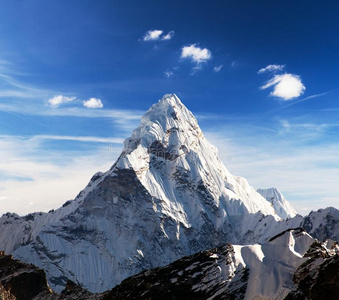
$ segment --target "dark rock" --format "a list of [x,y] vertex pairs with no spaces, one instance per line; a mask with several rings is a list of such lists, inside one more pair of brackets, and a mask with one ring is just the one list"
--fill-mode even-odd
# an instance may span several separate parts
[[85,300],[98,300],[102,298],[102,295],[98,294],[93,294],[83,289],[74,283],[70,281],[67,282],[65,290],[60,295],[53,292],[48,286],[45,272],[35,266],[23,263],[18,260],[13,259],[11,255],[5,255],[2,250],[0,253],[0,299],[5,300]]
[[[126,279],[122,283],[103,295],[103,300],[120,299],[160,299],[164,300],[181,299],[193,299],[202,300],[214,296],[213,299],[243,299],[246,289],[249,270],[245,268],[237,271],[240,279],[231,283],[220,276],[217,268],[219,260],[226,264],[232,264],[234,251],[232,245],[229,244],[224,246],[201,252],[178,260],[165,267],[152,269]],[[219,257],[217,260],[215,256]]]
[[[319,257],[319,251],[311,251],[317,254],[308,260],[298,268],[294,275],[293,280],[297,286],[296,289],[288,294],[285,300],[299,300],[310,299],[314,300],[333,299],[338,299],[339,291],[339,256],[336,255],[323,259]],[[319,245],[312,245],[313,250]],[[323,260],[319,264],[319,259]]]
[[0,258],[0,284],[3,290],[5,290],[10,296],[16,297],[12,299],[23,300],[27,300],[32,299],[41,293],[46,292],[50,292],[47,283],[46,277],[44,271],[35,267],[35,266],[25,264],[13,259],[11,255],[2,255]]

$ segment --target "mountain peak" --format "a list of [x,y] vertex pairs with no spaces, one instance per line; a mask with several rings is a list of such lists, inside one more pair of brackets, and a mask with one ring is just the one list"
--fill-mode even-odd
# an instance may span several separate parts
[[[169,158],[177,157],[186,153],[190,150],[199,151],[200,140],[205,140],[202,132],[194,116],[185,106],[175,94],[166,94],[156,103],[152,105],[142,118],[139,127],[134,130],[131,137],[125,140],[123,154],[130,154],[137,149],[142,150],[160,157]],[[216,152],[216,147],[209,145],[213,152]],[[126,161],[122,158],[124,161],[124,167],[128,166],[131,167],[131,163],[126,165]]]
[[[174,93],[170,93],[168,94],[164,94],[162,98],[160,99],[159,99],[158,103],[161,102],[166,102],[173,106],[179,106],[183,105],[181,101],[178,96]],[[156,103],[155,105],[157,105]]]
[[[204,136],[194,116],[186,107],[175,94],[167,94],[151,107],[142,118],[139,127],[133,131],[132,136],[124,142],[124,150],[114,167],[118,169],[133,169],[144,186],[152,196],[165,201],[170,208],[174,203],[178,204],[186,199],[194,199],[198,202],[208,199],[208,205],[218,217],[213,219],[213,223],[224,223],[226,215],[243,215],[245,211],[250,214],[260,212],[266,215],[272,215],[278,218],[270,204],[254,191],[249,185],[245,179],[233,176],[219,159],[217,149]],[[192,220],[185,220],[186,226],[191,226]],[[230,206],[229,201],[239,203]],[[178,208],[183,209],[180,204]]]
[[[192,128],[197,129],[201,132],[197,122],[195,118],[192,114],[175,94],[166,94],[156,103],[152,105],[142,118],[140,126],[136,129],[134,133],[148,133],[155,134],[155,132],[160,133],[159,131],[167,132],[169,130],[173,128],[181,129],[183,130]],[[149,133],[149,129],[151,129]]]
[[165,116],[169,118],[172,118],[176,120],[176,116],[172,113],[174,112],[178,113],[180,112],[184,114],[187,112],[189,113],[190,117],[194,117],[193,116],[184,105],[176,94],[165,94],[162,98],[158,100],[158,102],[153,104],[141,119],[141,123],[143,123],[143,120],[148,118],[153,117],[159,118],[161,116]]
[[279,217],[283,219],[292,218],[296,216],[297,214],[293,207],[291,205],[286,199],[280,191],[274,187],[266,189],[258,189],[257,192],[263,196],[267,201],[271,203]]

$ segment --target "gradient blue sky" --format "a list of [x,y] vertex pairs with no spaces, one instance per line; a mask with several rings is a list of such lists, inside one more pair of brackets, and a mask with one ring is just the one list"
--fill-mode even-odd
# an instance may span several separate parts
[[75,197],[96,171],[104,171],[111,166],[121,150],[122,142],[138,124],[141,115],[165,93],[176,93],[187,107],[195,114],[207,138],[219,148],[221,158],[232,173],[246,178],[255,188],[278,187],[299,213],[306,214],[312,209],[329,206],[339,207],[339,136],[338,69],[339,37],[339,4],[334,1],[223,1],[131,0],[101,1],[53,1],[45,0],[1,1],[0,25],[0,214],[11,210],[20,214],[36,211],[48,211]]

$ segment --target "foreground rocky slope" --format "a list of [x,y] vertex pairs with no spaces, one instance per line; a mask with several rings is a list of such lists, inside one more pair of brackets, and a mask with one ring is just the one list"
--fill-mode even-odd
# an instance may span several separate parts
[[68,282],[61,294],[56,294],[49,289],[44,272],[31,265],[24,264],[5,255],[0,256],[0,298],[4,300],[28,300],[32,299],[61,300],[85,299],[92,300],[145,299],[282,299],[290,300],[319,299],[335,299],[339,289],[339,277],[338,273],[339,261],[339,246],[331,240],[322,243],[308,235],[302,228],[286,230],[263,244],[257,244],[245,246],[228,244],[220,247],[200,252],[180,259],[167,266],[146,271],[128,278],[112,290],[99,294],[93,294],[81,288],[72,282]]
[[[285,299],[288,295],[288,299],[315,299],[308,296],[317,294],[316,288],[308,289],[311,285],[320,286],[323,282],[327,282],[327,289],[333,293],[339,284],[337,272],[333,271],[338,260],[338,247],[332,243],[327,245],[317,241],[301,229],[294,229],[283,232],[266,243],[246,246],[230,245],[202,252],[179,260],[166,267],[143,272],[125,280],[107,294],[116,299],[184,299],[180,297],[188,299]],[[322,275],[331,270],[327,277]],[[309,273],[310,268],[314,273]]]
[[13,260],[11,256],[5,255],[2,253],[0,253],[0,299],[6,299],[10,300],[15,299],[32,299],[36,296],[40,294],[46,294],[51,292],[48,287],[46,278],[44,272],[36,267],[24,264],[16,260]]
[[334,299],[338,298],[339,288],[339,257],[338,252],[339,249],[337,243],[330,240],[322,243],[315,241],[304,255],[307,259],[304,263],[300,265],[294,274],[293,278],[296,288],[292,291],[291,291],[285,299],[288,300],[298,300],[311,299],[315,300],[330,299]]
[[40,299],[49,300],[97,300],[102,299],[102,295],[92,294],[69,281],[61,294],[57,294],[52,291],[48,285],[45,273],[44,271],[32,265],[26,264],[14,259],[11,255],[6,255],[2,252],[0,252],[0,299],[5,300],[42,300]]

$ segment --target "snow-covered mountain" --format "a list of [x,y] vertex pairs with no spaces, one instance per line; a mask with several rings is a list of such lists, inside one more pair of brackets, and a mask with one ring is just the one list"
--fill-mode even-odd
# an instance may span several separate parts
[[[228,243],[245,244],[261,242],[281,231],[290,228],[298,227],[303,220],[301,215],[283,222],[271,203],[254,190],[245,179],[231,175],[218,157],[217,149],[206,140],[191,112],[183,105],[175,94],[166,95],[150,108],[141,120],[141,124],[124,143],[124,148],[120,156],[111,169],[104,173],[98,173],[94,175],[85,189],[72,201],[67,201],[60,209],[46,213],[35,213],[22,217],[9,213],[0,217],[0,247],[22,261],[34,264],[46,271],[49,283],[57,291],[61,291],[69,279],[93,292],[108,290],[126,278],[143,270],[166,265],[181,257]],[[284,215],[283,206],[278,214]]]
[[0,242],[5,251],[26,262],[32,263],[46,270],[50,285],[57,290],[61,290],[68,278],[92,291],[102,291],[110,288],[125,278],[142,270],[165,265],[181,257],[228,242],[235,243],[248,236],[252,239],[257,238],[252,229],[261,221],[268,218],[269,223],[280,219],[269,202],[256,192],[245,179],[231,175],[218,157],[217,149],[208,142],[204,136],[191,112],[184,106],[175,94],[165,96],[150,108],[141,120],[141,124],[124,143],[124,148],[118,160],[108,172],[95,174],[85,189],[72,201],[66,202],[63,207],[47,214],[37,213],[22,217],[12,214],[6,214],[0,220],[1,231]]
[[269,188],[267,189],[258,189],[257,192],[263,196],[266,200],[270,202],[275,210],[279,217],[283,219],[292,218],[296,216],[297,214],[295,210],[278,189],[274,188]]

